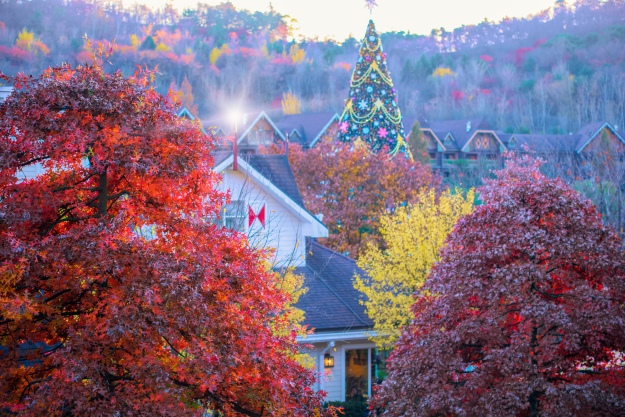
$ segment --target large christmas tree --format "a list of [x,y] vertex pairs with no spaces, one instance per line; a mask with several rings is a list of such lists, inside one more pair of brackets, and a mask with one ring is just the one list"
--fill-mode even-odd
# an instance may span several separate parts
[[367,144],[373,152],[378,152],[386,146],[389,153],[393,156],[400,153],[410,156],[409,150],[403,126],[401,113],[397,103],[395,90],[387,67],[386,56],[382,49],[381,40],[375,29],[374,23],[370,19],[367,32],[361,46],[357,63],[351,78],[350,93],[340,119],[338,137],[339,141],[352,142],[361,141]]

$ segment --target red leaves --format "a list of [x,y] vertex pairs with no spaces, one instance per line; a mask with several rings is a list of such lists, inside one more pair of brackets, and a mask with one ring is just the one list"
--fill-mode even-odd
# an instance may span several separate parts
[[[201,415],[208,409],[223,411],[226,415],[312,415],[321,405],[321,395],[302,388],[312,384],[315,377],[290,358],[297,346],[292,336],[276,337],[266,318],[280,315],[286,299],[253,251],[238,237],[206,221],[217,213],[217,203],[224,197],[213,189],[217,178],[211,169],[212,142],[192,123],[176,117],[172,103],[155,93],[149,82],[151,72],[141,72],[129,80],[119,73],[105,74],[99,66],[74,69],[64,66],[47,70],[38,80],[23,80],[23,88],[0,107],[0,227],[0,346],[11,354],[0,356],[0,403],[16,404],[23,415],[87,415],[97,409],[101,415]],[[47,171],[32,180],[18,182],[15,178],[17,168],[42,160]],[[30,355],[27,368],[16,359],[33,343],[48,353]]]
[[388,416],[460,414],[502,416],[556,413],[560,415],[621,415],[625,405],[625,368],[615,357],[625,350],[625,335],[622,330],[625,322],[625,265],[620,241],[613,230],[603,226],[595,208],[559,180],[548,180],[539,171],[539,162],[530,158],[515,158],[479,191],[486,205],[477,207],[474,213],[460,220],[442,252],[442,261],[434,267],[424,289],[437,297],[419,297],[413,308],[415,319],[402,337],[390,362],[390,375],[374,397],[373,406],[384,406]]
[[379,224],[381,215],[389,212],[399,205],[409,204],[415,201],[421,189],[428,186],[437,186],[440,179],[432,175],[430,168],[400,156],[392,159],[384,151],[372,155],[365,146],[352,149],[352,144],[336,142],[329,138],[323,138],[315,147],[304,152],[298,146],[290,145],[289,159],[301,193],[309,211],[315,214],[323,213],[323,220],[330,230],[330,235],[323,243],[340,252],[347,253],[352,257],[356,257],[359,249],[368,241],[380,243]]

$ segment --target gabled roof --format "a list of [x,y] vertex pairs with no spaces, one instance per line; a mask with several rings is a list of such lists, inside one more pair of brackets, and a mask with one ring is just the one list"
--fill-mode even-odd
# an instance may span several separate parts
[[507,145],[514,135],[510,133],[504,133],[500,131],[497,131],[495,132],[497,136],[507,147]]
[[407,136],[409,135],[415,122],[419,122],[420,127],[422,131],[428,132],[432,134],[435,140],[441,147],[444,151],[448,150],[444,144],[444,140],[447,134],[446,132],[440,131],[436,132],[431,128],[429,123],[414,116],[408,116],[402,115],[402,122]]
[[232,135],[234,130],[231,122],[224,116],[222,117],[213,115],[211,118],[203,120],[202,124],[216,136],[222,136]]
[[500,144],[504,151],[507,151],[506,147],[503,140],[498,136],[497,132],[494,131],[489,129],[476,129],[472,136],[469,139],[463,146],[461,149],[464,152],[468,152],[470,149],[470,144],[479,132],[480,133],[484,134],[484,133],[492,135],[497,141]]
[[583,126],[579,131],[574,134],[512,134],[510,139],[515,138],[518,142],[518,149],[525,145],[531,149],[540,152],[556,152],[581,153],[586,146],[605,128],[610,129],[621,142],[625,143],[625,140],[606,122],[595,122]]
[[307,243],[306,266],[295,268],[294,273],[304,275],[304,285],[309,290],[296,302],[296,307],[304,311],[305,315],[304,323],[319,332],[342,331],[364,329],[369,329],[373,327],[373,323],[365,313],[365,308],[359,302],[360,293],[353,286],[352,281],[355,274],[365,275],[364,271],[358,268],[355,261],[319,244],[310,238]]
[[263,118],[267,120],[267,121],[277,134],[282,140],[287,140],[283,134],[268,115],[263,111],[252,121],[252,122],[248,124],[245,130],[239,128],[239,131],[243,131],[243,133],[239,135],[238,143],[241,143],[245,137],[249,134],[253,127]]
[[575,134],[579,135],[578,141],[576,145],[576,150],[581,151],[607,124],[606,122],[594,122],[581,127],[579,131]]
[[575,152],[576,144],[579,141],[580,135],[565,135],[543,134],[513,134],[511,138],[515,138],[518,142],[517,148],[522,149],[525,145],[531,150],[539,152],[571,152],[569,153]]
[[[432,131],[440,141],[444,143],[445,139],[449,134],[455,140],[455,144],[453,144],[453,149],[461,149],[465,146],[478,130],[490,130],[487,124],[481,119],[472,119],[468,120],[464,119],[462,120],[450,120],[438,121],[424,124],[421,129],[428,129]],[[452,147],[445,145],[445,148],[449,149]]]
[[[183,107],[178,111],[177,116],[180,117],[186,118],[192,121],[196,121],[196,117],[185,107]],[[204,128],[200,122],[201,131],[206,135],[208,134],[206,130]]]
[[577,143],[576,150],[578,153],[582,152],[585,147],[605,128],[610,129],[613,133],[621,142],[625,143],[625,139],[619,135],[617,131],[607,122],[595,122],[584,126],[576,133],[580,136]]
[[[327,237],[328,229],[318,218],[308,211],[305,207],[287,158],[285,155],[274,155],[248,154],[246,155],[238,155],[238,167],[256,180],[258,184],[276,197],[284,202],[286,207],[299,216],[306,219],[312,225],[314,234],[308,236]],[[234,156],[230,151],[225,152],[221,151],[213,153],[216,162],[218,158],[222,161],[215,163],[214,171],[221,172],[233,164]]]
[[[238,143],[240,143],[249,133],[254,125],[264,117],[272,127],[278,136],[283,140],[286,140],[282,132],[268,115],[263,110],[259,113],[245,114],[237,124]],[[234,122],[228,119],[230,118],[223,114],[216,114],[203,121],[203,124],[209,128],[217,136],[221,135],[228,136],[234,136]]]
[[440,131],[436,132],[432,131],[436,134],[437,138],[439,136],[443,138],[443,146],[445,150],[450,149],[459,149],[460,147],[457,143],[455,139],[455,138],[451,132]]
[[183,117],[187,118],[191,120],[195,120],[197,118],[185,107],[183,107],[178,111],[177,116],[179,117]]
[[219,151],[214,151],[213,150],[212,155],[214,159],[214,166],[218,166],[223,162],[230,156],[232,155],[232,151],[230,150],[217,150]]
[[284,135],[288,134],[290,135],[295,131],[300,135],[301,139],[300,144],[305,147],[312,147],[323,135],[334,121],[338,121],[339,117],[337,113],[303,113],[305,114],[285,115],[276,125]]
[[289,164],[288,158],[284,155],[249,154],[240,156],[260,173],[286,194],[295,202],[304,208],[304,203],[300,193],[294,176]]

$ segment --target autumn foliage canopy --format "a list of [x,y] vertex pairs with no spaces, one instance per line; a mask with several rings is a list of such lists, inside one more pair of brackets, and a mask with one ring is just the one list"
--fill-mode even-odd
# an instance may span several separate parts
[[[48,69],[37,79],[21,75],[12,80],[16,90],[0,108],[0,407],[28,416],[142,415],[159,416],[204,415],[206,410],[219,410],[230,416],[318,416],[322,396],[309,388],[315,377],[291,359],[297,350],[293,332],[276,332],[287,297],[275,288],[274,279],[240,235],[203,220],[215,215],[224,196],[213,190],[218,177],[212,173],[212,139],[201,134],[199,126],[175,116],[172,100],[156,93],[151,85],[152,72],[144,71],[126,79],[120,72],[107,74],[98,65],[74,68],[67,66]],[[20,171],[37,163],[44,165],[44,173],[26,181]]]
[[299,188],[308,210],[315,214],[323,214],[323,223],[328,226],[330,233],[329,237],[323,241],[324,245],[355,258],[367,242],[381,245],[380,218],[397,207],[415,202],[423,188],[438,185],[439,179],[432,174],[430,168],[401,155],[391,159],[386,152],[371,153],[366,146],[358,146],[348,143],[337,142],[331,138],[324,138],[312,148],[305,151],[296,146],[290,146],[289,159]]
[[559,180],[548,179],[539,172],[540,162],[527,157],[514,159],[479,191],[485,203],[457,224],[413,307],[414,320],[401,337],[391,357],[389,377],[375,394],[372,405],[378,416],[622,416],[625,409],[625,371],[622,355],[625,350],[625,266],[621,242],[612,229],[603,225],[594,206]]
[[358,265],[366,274],[354,276],[354,287],[364,296],[361,302],[365,307],[367,314],[374,323],[375,336],[371,337],[380,349],[391,349],[398,338],[401,328],[409,324],[412,318],[411,309],[414,293],[419,291],[428,276],[433,265],[440,260],[439,252],[449,234],[460,217],[468,214],[473,210],[474,190],[470,190],[465,197],[459,190],[447,190],[438,194],[434,188],[421,191],[418,201],[408,206],[400,207],[391,214],[386,214],[381,217],[380,231],[383,242],[383,248],[370,244],[365,247],[358,259]]

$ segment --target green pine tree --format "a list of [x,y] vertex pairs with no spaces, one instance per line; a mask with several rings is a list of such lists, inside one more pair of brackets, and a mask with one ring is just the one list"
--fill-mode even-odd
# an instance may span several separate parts
[[338,140],[345,142],[355,142],[360,140],[368,145],[373,152],[378,152],[385,148],[392,156],[402,153],[412,158],[402,123],[402,116],[397,103],[396,94],[387,66],[386,56],[382,48],[381,40],[375,29],[374,23],[370,19],[367,31],[360,48],[359,57],[351,79],[350,91],[339,125]]
[[142,43],[140,47],[140,50],[155,50],[157,46],[152,36],[148,35]]

